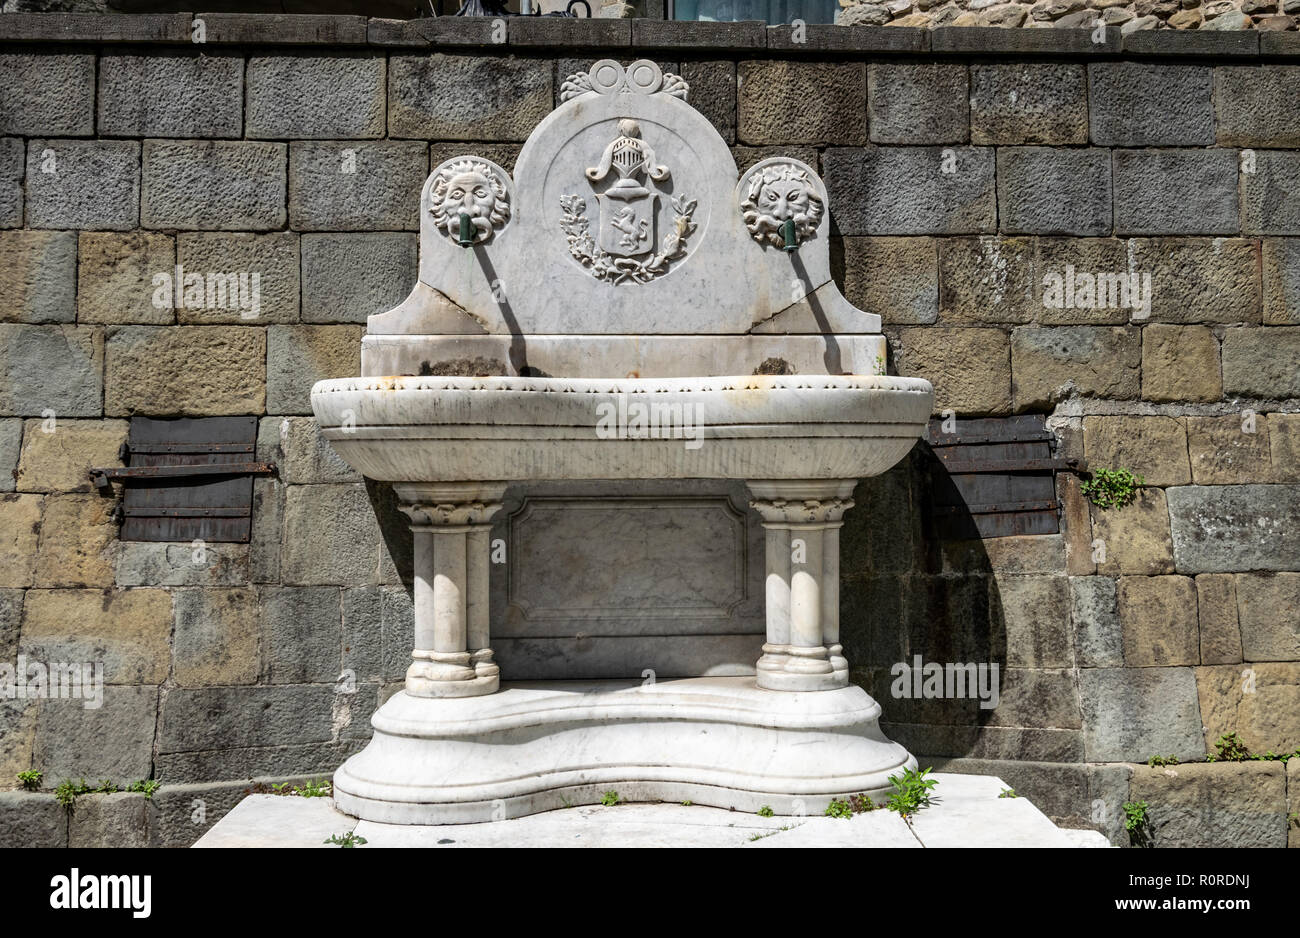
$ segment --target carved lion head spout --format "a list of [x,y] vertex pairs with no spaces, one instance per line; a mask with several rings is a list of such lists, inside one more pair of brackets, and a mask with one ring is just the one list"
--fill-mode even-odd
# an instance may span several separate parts
[[750,232],[757,240],[781,247],[784,242],[780,229],[785,220],[793,219],[799,241],[813,237],[824,212],[824,207],[817,187],[804,169],[790,163],[774,163],[763,168],[752,176],[741,205],[744,220]]
[[431,192],[430,209],[435,225],[455,240],[459,235],[461,214],[467,215],[474,230],[474,241],[484,241],[511,217],[507,185],[489,163],[469,158],[450,161],[437,172]]

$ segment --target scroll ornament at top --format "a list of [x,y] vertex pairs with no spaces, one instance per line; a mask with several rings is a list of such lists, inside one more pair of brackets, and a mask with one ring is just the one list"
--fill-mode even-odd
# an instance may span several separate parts
[[616,94],[664,94],[686,100],[689,88],[688,83],[676,74],[663,72],[657,64],[649,60],[639,60],[626,67],[614,60],[605,59],[595,62],[589,71],[577,73],[566,78],[561,87],[560,98],[562,103],[584,94],[593,93],[609,95]]

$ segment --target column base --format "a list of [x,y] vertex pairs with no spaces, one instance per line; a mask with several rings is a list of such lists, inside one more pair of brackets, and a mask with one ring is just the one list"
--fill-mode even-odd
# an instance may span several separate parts
[[847,687],[849,683],[849,676],[847,667],[842,670],[834,670],[818,673],[803,673],[785,670],[773,671],[756,671],[756,684],[766,690],[798,692],[831,690]]
[[489,662],[472,663],[469,653],[451,653],[417,652],[417,657],[408,668],[405,681],[405,692],[416,697],[437,697],[442,698],[475,696],[494,693],[499,687],[499,668]]
[[[762,655],[756,665],[756,681],[758,686],[768,690],[787,691],[804,691],[827,690],[849,686],[848,662],[842,656],[824,647],[813,647],[764,644]],[[841,646],[833,646],[837,651]]]
[[470,657],[476,676],[481,677],[489,677],[499,675],[500,669],[493,659],[494,654],[491,648],[482,648],[471,652]]
[[447,680],[431,680],[410,676],[409,671],[405,684],[405,693],[413,697],[430,698],[459,698],[494,694],[499,688],[499,674],[485,675],[466,680],[451,681]]

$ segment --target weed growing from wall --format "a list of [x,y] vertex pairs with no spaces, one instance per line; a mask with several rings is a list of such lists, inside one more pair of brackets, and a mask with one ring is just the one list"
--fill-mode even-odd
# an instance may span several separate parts
[[1133,502],[1136,497],[1138,488],[1146,484],[1142,475],[1135,475],[1127,469],[1096,469],[1091,472],[1091,477],[1081,483],[1081,493],[1100,509],[1122,508]]

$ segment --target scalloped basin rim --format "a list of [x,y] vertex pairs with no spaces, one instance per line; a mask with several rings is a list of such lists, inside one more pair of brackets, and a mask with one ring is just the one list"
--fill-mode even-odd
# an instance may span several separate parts
[[897,463],[923,432],[933,405],[933,389],[925,379],[861,375],[750,375],[689,378],[371,377],[325,380],[312,387],[312,406],[323,435],[355,470],[367,477],[386,482],[533,481],[595,479],[853,479],[879,474]]
[[689,417],[705,427],[791,423],[912,424],[927,421],[934,391],[924,379],[883,376],[753,375],[698,378],[644,378],[594,379],[515,377],[380,377],[333,379],[316,382],[310,396],[318,423],[325,431],[347,425],[349,432],[375,427],[409,425],[486,425],[595,427],[599,417],[595,410],[606,402],[654,406],[697,405]]
[[317,382],[311,392],[313,399],[320,395],[361,391],[400,391],[467,390],[567,393],[609,393],[692,392],[789,389],[871,389],[931,393],[933,388],[925,379],[886,375],[747,375],[743,376],[707,376],[684,378],[647,378],[630,376],[622,378],[583,378],[504,376],[380,376],[328,379]]

